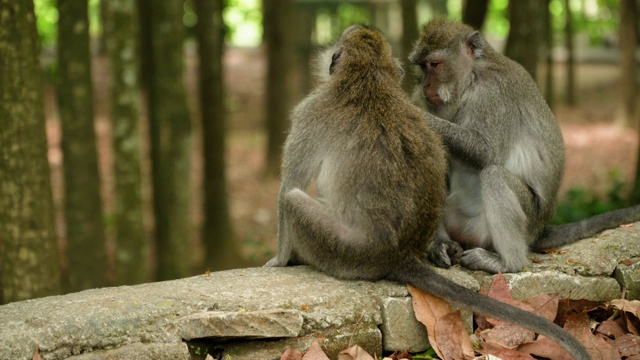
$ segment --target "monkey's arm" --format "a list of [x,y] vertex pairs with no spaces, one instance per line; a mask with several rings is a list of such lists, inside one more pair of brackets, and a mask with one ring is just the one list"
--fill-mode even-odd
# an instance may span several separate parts
[[452,155],[466,163],[481,169],[491,164],[495,163],[493,149],[485,137],[479,132],[475,130],[462,127],[452,122],[430,115],[427,117],[429,126],[439,134]]

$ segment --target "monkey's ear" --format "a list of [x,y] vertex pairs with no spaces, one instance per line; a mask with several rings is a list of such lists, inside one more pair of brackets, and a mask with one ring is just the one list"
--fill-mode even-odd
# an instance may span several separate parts
[[484,48],[484,41],[482,37],[478,31],[474,31],[468,35],[465,44],[466,49],[469,56],[474,59],[480,58],[483,56]]
[[335,67],[336,69],[337,62],[341,56],[341,50],[338,50],[332,54],[331,63],[329,67],[329,74],[332,75],[335,71]]

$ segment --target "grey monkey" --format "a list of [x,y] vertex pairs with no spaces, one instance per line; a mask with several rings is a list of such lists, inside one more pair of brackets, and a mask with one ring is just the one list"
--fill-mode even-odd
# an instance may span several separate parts
[[[515,323],[534,330],[560,343],[577,359],[590,359],[584,347],[568,333],[548,320],[469,290],[437,274],[424,260],[428,241],[438,227],[440,215],[445,202],[446,153],[438,137],[427,125],[424,112],[413,104],[400,85],[403,72],[392,55],[390,46],[378,30],[364,26],[352,26],[344,31],[337,43],[322,54],[319,61],[320,85],[292,111],[292,126],[284,147],[281,186],[278,201],[278,254],[264,266],[268,267],[307,264],[337,278],[375,281],[385,279],[411,285],[421,290],[485,315]],[[315,181],[317,196],[310,195],[310,186]]]
[[528,263],[528,251],[558,247],[625,223],[640,221],[640,205],[614,211],[579,222],[558,226],[547,226],[554,213],[557,195],[565,165],[563,138],[554,116],[544,100],[535,82],[522,66],[495,51],[475,29],[452,20],[436,19],[425,24],[409,60],[420,67],[417,92],[425,98],[429,114],[428,123],[441,137],[451,156],[448,174],[448,196],[442,221],[436,235],[429,245],[428,258],[438,266],[447,267],[458,262],[468,268],[496,273],[521,271]]

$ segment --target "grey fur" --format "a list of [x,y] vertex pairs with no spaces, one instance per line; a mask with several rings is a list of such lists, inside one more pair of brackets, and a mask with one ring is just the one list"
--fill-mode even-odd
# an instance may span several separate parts
[[425,97],[436,91],[442,101],[426,101],[427,109],[432,115],[428,117],[429,124],[441,136],[451,155],[448,178],[449,191],[442,229],[429,246],[429,259],[438,266],[447,267],[458,262],[469,268],[491,272],[519,272],[527,265],[529,248],[538,249],[557,247],[622,223],[640,220],[640,206],[578,223],[556,227],[545,226],[554,214],[557,194],[564,169],[565,159],[562,134],[553,114],[545,102],[535,82],[522,66],[495,51],[474,29],[454,21],[438,19],[427,23],[409,59],[424,69],[418,87]]
[[[550,337],[564,346],[578,359],[588,359],[589,355],[581,344],[565,331],[546,319],[492,299],[460,286],[434,272],[423,259],[429,239],[436,230],[445,199],[446,154],[438,137],[427,125],[423,112],[413,104],[400,87],[401,73],[391,55],[390,47],[379,31],[366,27],[351,27],[345,31],[338,42],[320,57],[333,59],[324,70],[332,75],[321,74],[321,84],[295,108],[292,114],[292,128],[284,147],[281,186],[278,202],[278,255],[264,266],[284,266],[296,264],[307,264],[333,276],[346,279],[380,280],[385,279],[413,285],[419,289],[488,316],[519,324]],[[317,196],[309,195],[308,188],[315,179]]]

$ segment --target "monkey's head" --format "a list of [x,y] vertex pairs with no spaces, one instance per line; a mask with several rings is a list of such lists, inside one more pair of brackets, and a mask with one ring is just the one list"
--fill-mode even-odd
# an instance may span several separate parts
[[461,91],[467,88],[472,78],[472,73],[475,61],[482,58],[485,47],[485,43],[479,32],[468,26],[452,20],[442,19],[436,19],[427,23],[423,28],[419,39],[414,46],[413,52],[409,55],[409,60],[420,67],[418,84],[421,88],[421,92],[431,109],[437,110],[448,104],[456,104],[461,95]]
[[322,51],[316,63],[316,70],[320,83],[328,81],[333,77],[342,74],[352,77],[360,76],[370,71],[379,71],[391,75],[399,83],[404,75],[404,71],[401,66],[399,61],[393,57],[391,47],[380,30],[373,27],[362,25],[353,25],[346,29],[335,44]]

